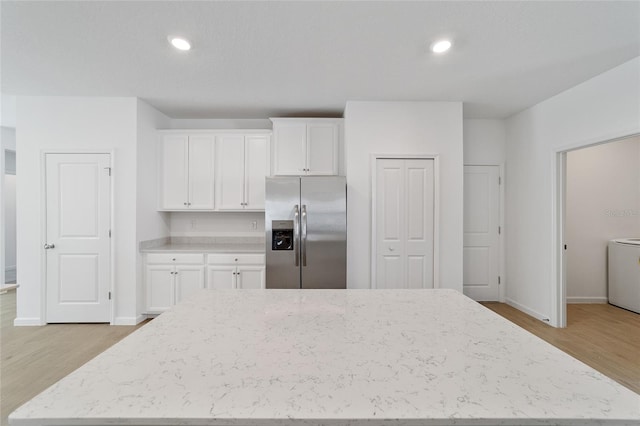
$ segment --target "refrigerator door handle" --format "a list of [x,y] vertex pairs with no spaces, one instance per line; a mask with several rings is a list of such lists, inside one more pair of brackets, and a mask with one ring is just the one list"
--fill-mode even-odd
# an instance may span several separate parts
[[306,205],[302,205],[302,214],[301,212],[302,220],[302,266],[307,266],[307,255],[306,251],[307,233],[307,216]]
[[298,267],[299,265],[299,243],[300,239],[299,234],[299,205],[295,205],[294,210],[294,253],[295,260],[294,261],[295,266]]

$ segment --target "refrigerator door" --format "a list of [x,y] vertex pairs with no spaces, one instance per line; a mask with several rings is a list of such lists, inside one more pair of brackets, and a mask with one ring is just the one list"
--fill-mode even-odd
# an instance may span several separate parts
[[344,177],[301,177],[300,221],[301,229],[301,242],[302,288],[309,289],[346,289],[346,181]]
[[295,289],[300,288],[300,240],[299,236],[300,206],[300,177],[283,177],[281,178],[267,178],[265,190],[266,199],[265,204],[266,256],[266,288]]

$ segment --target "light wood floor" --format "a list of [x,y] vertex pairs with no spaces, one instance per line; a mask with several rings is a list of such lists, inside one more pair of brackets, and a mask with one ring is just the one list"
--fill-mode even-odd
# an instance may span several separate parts
[[[14,327],[15,309],[15,291],[0,295],[0,352],[2,364],[0,370],[0,418],[2,425],[7,425],[7,416],[14,409],[88,361],[141,326],[133,327],[86,324],[58,324],[41,327]],[[640,315],[608,305],[568,305],[568,327],[564,329],[553,328],[505,304],[497,303],[484,303],[485,306],[636,392],[640,394]]]
[[567,304],[567,327],[563,329],[555,328],[541,322],[506,304],[485,302],[483,305],[560,349],[635,392],[640,394],[640,315],[608,304]]
[[16,316],[16,291],[10,291],[0,296],[0,354],[1,358],[0,375],[0,422],[3,426],[8,424],[7,417],[16,408],[102,352],[144,324],[136,326],[110,326],[106,324],[52,324],[40,327],[13,327],[13,321]]

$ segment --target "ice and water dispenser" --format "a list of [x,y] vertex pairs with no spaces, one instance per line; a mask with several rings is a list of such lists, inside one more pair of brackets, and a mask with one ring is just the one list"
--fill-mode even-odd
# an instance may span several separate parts
[[279,251],[294,250],[294,220],[272,220],[272,251]]

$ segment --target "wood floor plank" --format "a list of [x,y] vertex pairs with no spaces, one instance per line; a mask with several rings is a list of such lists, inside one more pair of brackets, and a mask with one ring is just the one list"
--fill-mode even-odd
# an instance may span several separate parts
[[504,303],[483,302],[483,305],[602,373],[635,392],[640,394],[640,315],[608,304],[567,304],[567,327],[563,329],[554,328]]
[[106,324],[52,324],[40,327],[13,327],[13,321],[16,316],[16,291],[10,291],[0,296],[0,422],[3,426],[8,424],[7,417],[13,410],[131,333],[145,323],[135,326],[110,326]]

